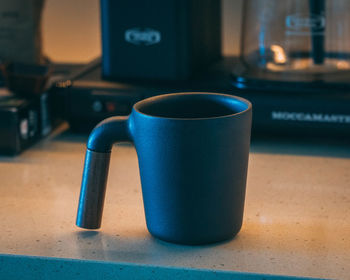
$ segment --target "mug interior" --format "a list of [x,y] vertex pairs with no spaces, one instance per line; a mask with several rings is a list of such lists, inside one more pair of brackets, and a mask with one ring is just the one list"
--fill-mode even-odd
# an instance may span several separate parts
[[243,99],[228,95],[211,93],[178,93],[176,94],[167,94],[149,98],[137,103],[134,108],[139,112],[146,115],[157,117],[183,119],[214,118],[232,115],[243,112],[250,107],[250,103]]

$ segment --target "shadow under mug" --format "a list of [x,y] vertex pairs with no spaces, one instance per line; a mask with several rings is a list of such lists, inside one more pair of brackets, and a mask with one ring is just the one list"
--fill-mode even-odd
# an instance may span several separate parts
[[154,236],[165,241],[191,245],[213,243],[231,238],[239,232],[242,224],[250,140],[252,113],[252,107],[249,101],[235,96],[213,93],[176,93],[152,97],[134,104],[131,115],[124,117],[111,117],[98,124],[89,136],[86,155],[76,224],[80,227],[91,229],[100,228],[112,144],[119,141],[133,141],[138,157],[146,222],[149,232]]

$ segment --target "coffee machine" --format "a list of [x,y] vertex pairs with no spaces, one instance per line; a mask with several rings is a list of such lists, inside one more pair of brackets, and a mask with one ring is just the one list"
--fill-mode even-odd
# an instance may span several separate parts
[[342,0],[288,0],[284,1],[272,0],[245,0],[243,6],[240,56],[232,71],[232,84],[238,94],[260,100],[256,107],[260,119],[255,127],[262,132],[278,133],[282,131],[289,134],[310,135],[318,135],[333,136],[340,132],[345,133],[349,130],[350,120],[350,19],[350,2]]
[[221,55],[221,0],[167,0],[129,1],[101,0],[102,68],[102,75],[104,79],[112,80],[149,81],[163,81],[186,80],[202,69],[217,61]]
[[[152,49],[156,44],[146,45],[158,41],[158,35],[148,29],[159,30],[162,25],[160,20],[156,25],[141,25],[141,18],[134,27],[140,28],[135,31],[130,22],[122,28],[112,20],[114,12],[109,0],[101,0],[103,50],[102,59],[95,60],[83,69],[82,73],[58,83],[53,89],[56,95],[63,96],[64,104],[63,114],[74,131],[87,133],[100,121],[109,116],[129,114],[134,103],[141,99],[154,95],[176,92],[195,91],[227,93],[244,97],[253,103],[253,138],[257,135],[270,136],[293,135],[299,137],[321,136],[334,138],[350,134],[350,78],[347,66],[349,61],[348,49],[350,45],[348,27],[350,23],[345,11],[349,11],[348,2],[341,0],[324,1],[288,0],[248,0],[244,1],[242,30],[241,51],[239,56],[225,56],[220,59],[220,31],[220,11],[217,1],[204,1],[208,6],[190,22],[188,17],[183,17],[185,26],[167,25],[160,36],[174,36],[171,42],[178,42],[173,46],[159,45],[159,54]],[[210,44],[204,44],[203,38],[199,40],[209,55],[202,67],[197,59],[189,58],[198,47],[192,37],[178,36],[186,29],[192,28],[209,17],[212,27],[203,31],[211,35]],[[166,57],[171,49],[186,50],[186,52],[171,51],[171,55],[178,55],[175,63],[168,63],[162,67],[162,57]],[[187,1],[188,13],[194,12],[193,7],[201,3],[196,0],[190,5]],[[181,14],[179,9],[164,9],[169,12]],[[158,54],[160,62],[156,63],[149,62],[157,59]],[[210,16],[204,17],[205,12],[211,11]],[[148,70],[138,67],[141,63]],[[180,65],[188,65],[184,68],[176,68]],[[135,43],[125,42],[127,38]],[[148,57],[141,60],[146,52]],[[182,72],[175,69],[188,69]],[[115,39],[112,34],[119,34]],[[181,1],[175,1],[179,6]],[[142,21],[146,22],[146,16]]]

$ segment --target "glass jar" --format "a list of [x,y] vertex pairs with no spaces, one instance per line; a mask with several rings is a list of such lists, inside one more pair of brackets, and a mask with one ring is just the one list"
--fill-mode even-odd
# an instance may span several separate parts
[[280,73],[282,81],[287,74],[309,75],[313,76],[319,74],[334,74],[350,70],[350,1],[346,0],[244,0],[243,12],[242,36],[241,45],[241,61],[247,68],[274,73]]

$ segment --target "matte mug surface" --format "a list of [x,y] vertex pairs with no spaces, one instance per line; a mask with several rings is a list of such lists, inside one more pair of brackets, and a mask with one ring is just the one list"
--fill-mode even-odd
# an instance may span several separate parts
[[252,107],[249,101],[235,96],[213,93],[176,93],[157,96],[140,101],[134,105],[131,115],[126,117],[112,117],[101,122],[91,133],[87,145],[87,150],[77,217],[77,225],[84,228],[95,229],[100,227],[111,150],[113,143],[120,141],[133,141],[138,157],[146,221],[149,232],[156,237],[169,242],[194,245],[216,242],[231,238],[238,233],[242,225],[249,151],[252,114]]

